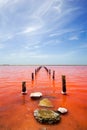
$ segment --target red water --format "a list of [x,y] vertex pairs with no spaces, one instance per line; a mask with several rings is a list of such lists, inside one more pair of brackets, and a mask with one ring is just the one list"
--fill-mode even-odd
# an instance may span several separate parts
[[[55,79],[53,82],[52,76],[52,74],[50,78],[49,76],[44,68],[41,68],[41,69],[36,76],[34,81],[31,80],[31,72],[35,72],[35,68],[39,67],[37,66],[0,66],[0,130],[86,130],[87,128],[87,77],[87,66],[47,66],[48,69],[51,69],[51,74],[55,69]],[[56,110],[60,107],[60,106],[68,109],[68,113],[65,115],[61,115],[61,122],[55,125],[43,125],[39,123],[34,119],[33,115],[33,111],[38,108],[40,108],[38,104],[40,100],[32,100],[29,96],[31,92],[36,92],[39,91],[43,93],[43,98],[48,98],[53,103],[54,107],[51,109]],[[61,78],[62,75],[66,75],[66,77],[67,95],[62,95],[61,92],[62,81]],[[22,95],[21,93],[22,85],[22,81],[26,81],[26,85],[28,93],[27,95]]]

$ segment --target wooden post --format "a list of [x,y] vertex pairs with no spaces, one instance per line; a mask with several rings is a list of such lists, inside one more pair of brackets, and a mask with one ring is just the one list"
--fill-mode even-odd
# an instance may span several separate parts
[[49,68],[49,75],[51,75],[51,70]]
[[46,68],[44,65],[44,69],[48,72],[47,66]]
[[53,76],[52,77],[54,81],[55,78],[55,71],[53,71]]
[[32,74],[31,77],[32,75],[32,80],[34,80],[34,73],[32,73]]
[[66,94],[66,79],[65,75],[62,75],[62,94]]
[[23,94],[27,93],[26,88],[26,82],[24,80],[22,83],[22,94]]
[[37,73],[37,69],[35,69],[35,76]]

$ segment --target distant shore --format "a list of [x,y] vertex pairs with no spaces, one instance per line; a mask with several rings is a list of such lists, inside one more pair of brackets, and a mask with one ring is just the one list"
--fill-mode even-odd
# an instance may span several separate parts
[[43,65],[39,64],[0,64],[0,66],[87,66],[86,64],[41,64]]

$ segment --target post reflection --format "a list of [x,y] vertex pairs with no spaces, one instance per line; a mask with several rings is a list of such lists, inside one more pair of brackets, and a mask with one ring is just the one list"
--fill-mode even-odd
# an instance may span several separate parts
[[55,94],[55,80],[52,81],[53,90],[53,94]]
[[34,80],[31,80],[31,87],[34,87]]
[[62,107],[67,107],[67,95],[62,95],[62,99],[61,104]]
[[27,95],[22,95],[22,103],[24,106],[25,102],[25,96]]

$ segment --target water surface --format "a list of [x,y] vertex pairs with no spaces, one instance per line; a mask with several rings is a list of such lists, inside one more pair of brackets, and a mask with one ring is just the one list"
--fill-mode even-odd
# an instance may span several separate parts
[[[87,128],[86,117],[87,119],[87,66],[45,66],[49,69],[51,69],[51,76],[47,73],[45,69],[43,68],[39,71],[35,77],[34,81],[31,80],[31,73],[34,72],[35,74],[35,69],[39,66],[0,66],[0,130],[43,130],[47,127],[47,130],[75,130],[86,130]],[[33,115],[33,111],[38,108],[40,108],[38,104],[40,100],[32,100],[29,96],[31,92],[36,92],[39,91],[43,93],[43,98],[47,98],[52,101],[53,105],[54,105],[53,110],[57,110],[59,106],[64,107],[68,108],[68,113],[65,115],[61,115],[61,122],[55,125],[43,125],[39,123],[34,119]],[[61,93],[62,83],[61,76],[63,75],[67,76],[66,77],[67,95],[62,95]],[[28,93],[27,95],[23,95],[21,94],[22,84],[23,81],[26,81],[26,85]],[[52,79],[52,75],[54,69],[55,71],[55,80]]]

